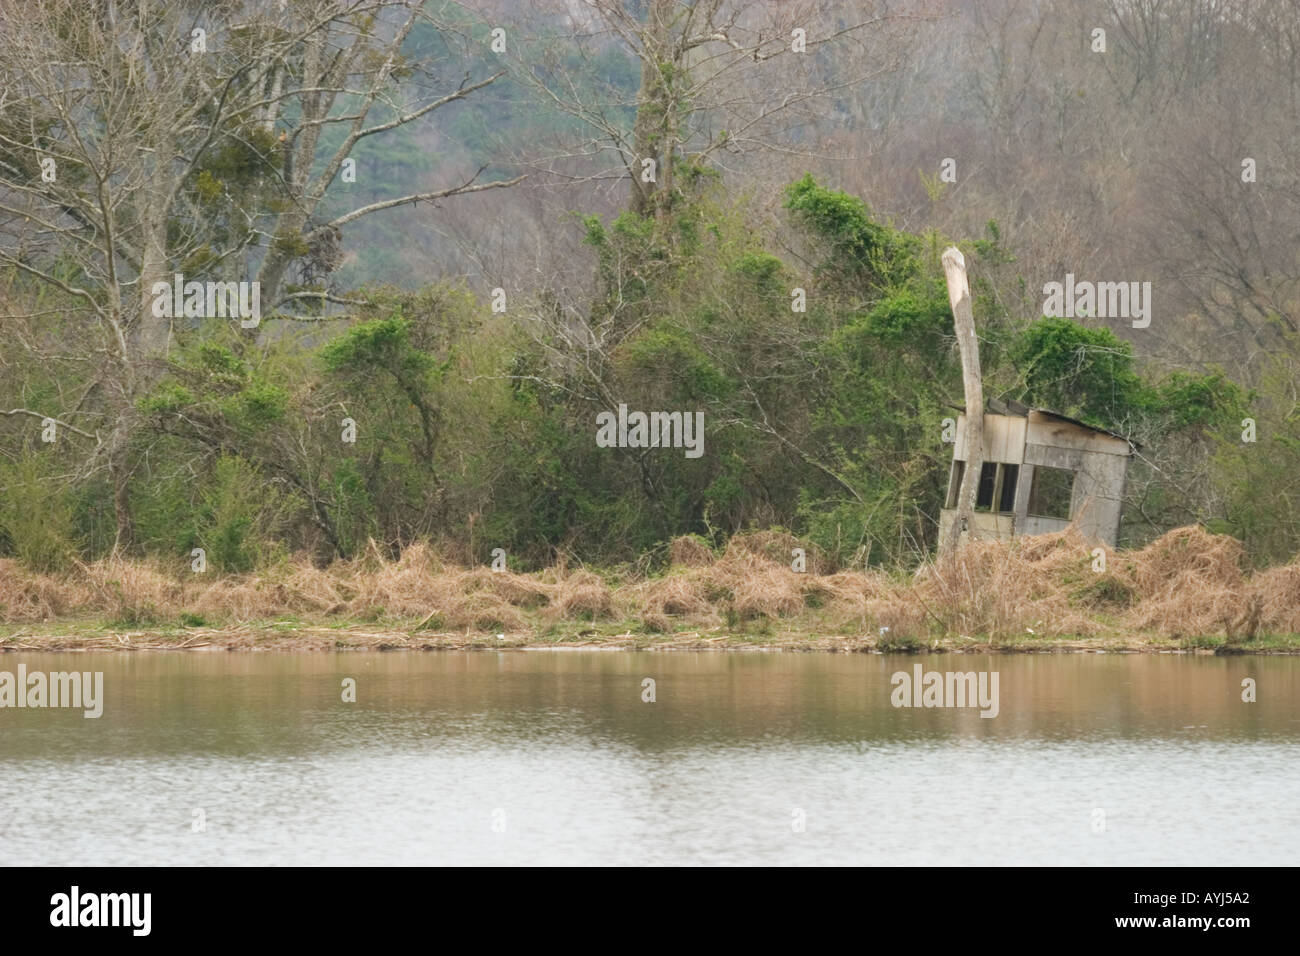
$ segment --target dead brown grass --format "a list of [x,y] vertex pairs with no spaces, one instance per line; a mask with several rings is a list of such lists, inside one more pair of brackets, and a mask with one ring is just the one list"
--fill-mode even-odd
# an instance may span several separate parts
[[[1239,542],[1192,526],[1173,530],[1139,551],[1105,551],[1106,569],[1094,570],[1093,545],[1073,530],[1007,542],[975,541],[905,577],[872,570],[824,573],[817,551],[790,535],[773,532],[736,535],[718,556],[699,538],[679,538],[670,545],[671,568],[660,576],[629,578],[612,587],[600,574],[560,564],[533,575],[454,565],[426,544],[411,545],[392,561],[375,548],[320,570],[303,557],[248,575],[193,575],[186,564],[167,568],[158,562],[103,560],[59,576],[36,574],[0,558],[0,623],[30,623],[96,615],[127,624],[168,623],[188,613],[212,622],[241,623],[294,615],[313,620],[402,620],[442,630],[519,631],[539,623],[610,620],[636,621],[647,632],[797,620],[810,631],[877,634],[885,627],[892,638],[958,637],[1005,639],[1034,636],[1087,638],[1105,634],[1151,633],[1173,638],[1225,634],[1230,641],[1249,639],[1257,633],[1300,634],[1300,561],[1247,576]],[[808,551],[808,574],[792,571],[789,554],[798,546]]]
[[1300,634],[1300,558],[1287,565],[1268,569],[1255,575],[1251,583],[1260,600],[1261,622],[1264,629],[1279,633]]

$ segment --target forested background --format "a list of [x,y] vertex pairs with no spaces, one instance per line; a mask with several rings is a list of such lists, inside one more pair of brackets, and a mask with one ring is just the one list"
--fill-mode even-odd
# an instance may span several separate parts
[[[912,566],[933,549],[951,453],[940,424],[962,404],[961,374],[939,254],[951,242],[967,255],[987,395],[1043,406],[1119,432],[1141,444],[1127,483],[1123,545],[1196,521],[1239,537],[1256,563],[1286,561],[1300,548],[1300,4],[1293,0],[1056,0],[748,2],[734,0],[521,0],[517,2],[0,0],[0,552],[46,571],[115,552],[187,561],[198,546],[218,570],[245,571],[304,550],[320,562],[427,538],[470,562],[505,548],[514,567],[536,567],[565,554],[596,565],[655,560],[672,536],[785,527],[821,547],[834,565]],[[639,410],[703,410],[705,454],[595,447],[596,414],[622,403]],[[149,288],[177,271],[191,280],[260,280],[263,322],[152,317]],[[1152,281],[1153,321],[1044,319],[1042,285],[1070,274],[1092,281]],[[640,181],[644,158],[656,160],[655,183]],[[1242,441],[1244,418],[1255,420],[1257,441]]]

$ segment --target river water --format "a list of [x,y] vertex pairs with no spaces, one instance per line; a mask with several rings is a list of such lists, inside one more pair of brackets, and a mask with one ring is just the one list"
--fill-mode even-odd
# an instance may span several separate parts
[[[0,671],[103,671],[103,716],[86,720],[80,710],[0,708],[0,863],[77,865],[228,864],[1293,864],[1300,855],[1300,658],[1159,655],[911,656],[739,653],[513,652],[340,654],[157,653],[0,655]],[[998,672],[998,716],[983,719],[974,708],[895,708],[890,677],[919,665],[925,670]],[[1255,681],[1256,702],[1242,701],[1245,678]],[[355,702],[344,701],[346,678],[355,681]]]

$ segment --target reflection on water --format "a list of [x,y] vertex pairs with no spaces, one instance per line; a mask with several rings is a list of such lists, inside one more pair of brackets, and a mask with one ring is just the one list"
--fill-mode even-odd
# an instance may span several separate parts
[[[876,655],[449,652],[361,654],[3,654],[0,669],[104,671],[104,716],[88,721],[77,711],[0,709],[0,862],[7,864],[607,864],[1292,864],[1300,847],[1300,658],[1092,655],[880,657]],[[919,663],[927,670],[999,671],[999,716],[983,720],[976,709],[894,709],[889,676]],[[1257,681],[1257,703],[1242,702],[1242,679]],[[356,703],[342,701],[343,679],[356,679]],[[655,679],[656,702],[641,701],[645,677]]]

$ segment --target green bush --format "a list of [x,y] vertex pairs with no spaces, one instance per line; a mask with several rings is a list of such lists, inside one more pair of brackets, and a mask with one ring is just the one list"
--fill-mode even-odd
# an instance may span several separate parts
[[284,549],[274,541],[286,517],[296,510],[295,504],[269,488],[256,467],[236,456],[223,456],[217,460],[203,487],[198,508],[197,539],[206,552],[208,564],[215,570],[226,572],[248,572],[261,565]]
[[12,463],[0,465],[0,535],[7,550],[29,569],[40,572],[63,571],[70,565],[77,551],[75,536],[75,509],[69,487],[56,473],[51,453],[29,453]]

